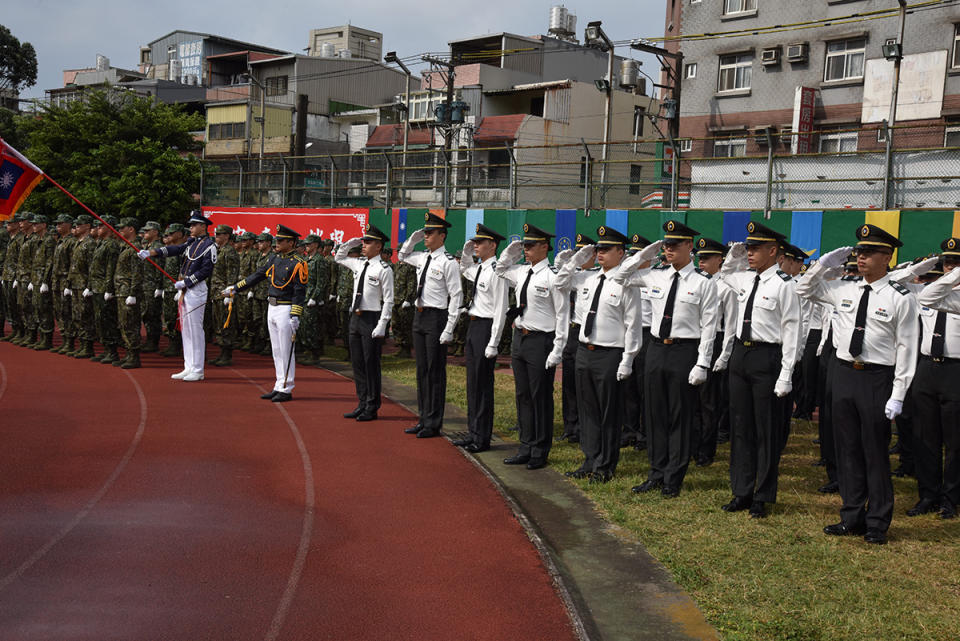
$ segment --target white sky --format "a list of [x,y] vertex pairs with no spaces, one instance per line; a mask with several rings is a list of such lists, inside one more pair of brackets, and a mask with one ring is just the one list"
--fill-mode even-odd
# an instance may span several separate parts
[[[0,20],[19,40],[31,42],[38,52],[38,84],[22,93],[23,98],[42,97],[45,90],[62,86],[62,69],[93,67],[97,53],[108,56],[113,66],[136,70],[140,46],[177,29],[204,32],[298,53],[308,45],[309,30],[348,23],[384,33],[384,51],[396,50],[401,57],[427,52],[447,52],[449,40],[503,31],[527,35],[546,34],[552,2],[489,0],[458,5],[464,11],[453,11],[454,3],[429,0],[406,2],[379,0],[357,0],[350,2],[320,2],[304,0],[275,0],[264,4],[269,10],[250,9],[251,4],[239,2],[184,0],[145,1],[141,0],[30,0],[26,2],[6,2]],[[588,3],[566,5],[578,18],[579,39],[587,22],[599,19],[612,41],[663,35],[667,0],[593,0]],[[643,71],[656,78],[656,61],[633,52],[636,58],[644,61]],[[617,51],[618,55],[631,55],[626,47]],[[418,75],[425,66],[410,67]]]

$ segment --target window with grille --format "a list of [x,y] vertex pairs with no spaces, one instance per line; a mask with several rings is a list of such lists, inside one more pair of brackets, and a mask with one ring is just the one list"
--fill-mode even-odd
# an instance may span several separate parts
[[865,39],[861,38],[828,42],[827,47],[824,80],[830,81],[862,79],[864,74],[865,46]]
[[730,138],[728,139],[719,139],[714,141],[714,157],[722,158],[725,157],[741,157],[746,155],[746,138]]
[[960,24],[955,25],[953,46],[952,51],[952,68],[960,68]]
[[718,87],[718,92],[749,90],[751,86],[751,77],[753,54],[734,54],[720,57],[720,65]]
[[948,126],[945,131],[944,147],[960,147],[960,126]]
[[819,151],[822,153],[833,153],[852,152],[857,150],[858,138],[858,133],[854,131],[822,132],[819,138]]
[[246,125],[242,122],[238,123],[229,123],[213,124],[209,125],[209,140],[219,140],[245,138]]
[[632,195],[639,195],[641,190],[642,174],[642,166],[633,164],[630,167],[630,180],[629,193]]
[[267,77],[265,83],[265,92],[267,96],[281,96],[286,94],[288,90],[288,76],[284,75],[282,76]]
[[757,0],[724,0],[724,14],[726,15],[754,11],[757,9]]
[[682,139],[678,141],[679,145],[679,149],[681,153],[686,152],[692,152],[693,145],[693,141],[690,139]]

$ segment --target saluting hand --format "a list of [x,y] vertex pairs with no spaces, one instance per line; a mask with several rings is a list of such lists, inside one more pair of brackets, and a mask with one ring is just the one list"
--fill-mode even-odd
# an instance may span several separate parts
[[820,265],[827,269],[833,269],[842,267],[853,249],[850,245],[833,250],[822,256],[819,261]]
[[505,268],[517,263],[523,254],[523,244],[521,240],[515,240],[508,245],[506,249],[502,252],[500,257],[497,262],[498,273],[500,271],[501,265]]

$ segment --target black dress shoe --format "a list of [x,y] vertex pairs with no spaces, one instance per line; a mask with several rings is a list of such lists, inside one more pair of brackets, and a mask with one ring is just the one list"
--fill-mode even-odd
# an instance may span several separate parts
[[911,508],[906,511],[906,515],[909,517],[913,517],[937,511],[939,506],[935,500],[924,498],[926,499],[921,499]]
[[596,472],[589,475],[589,483],[594,484],[604,484],[610,482],[613,478],[613,474],[608,472]]
[[839,493],[839,483],[836,481],[832,481],[818,488],[818,493],[830,494]]
[[706,467],[711,465],[714,461],[713,457],[701,456],[696,459],[696,465],[699,467]]
[[722,506],[721,509],[728,512],[738,512],[750,508],[753,502],[751,497],[741,497],[735,496],[730,502]]
[[679,488],[671,486],[663,486],[661,491],[661,495],[666,498],[675,498],[679,496],[680,490]]
[[547,466],[547,459],[535,459],[531,458],[526,465],[526,469],[530,470],[534,470],[541,469]]
[[344,418],[356,418],[363,413],[362,408],[358,406],[358,407],[350,412],[342,414]]
[[944,503],[946,504],[942,505],[938,513],[939,518],[946,520],[952,519],[956,518],[957,514],[955,506],[949,503]]
[[880,545],[886,544],[887,540],[886,534],[882,531],[874,528],[869,528],[864,535],[864,540],[866,543]]
[[409,434],[417,434],[423,429],[422,424],[419,423],[411,427],[404,429],[404,433]]
[[276,391],[272,391],[267,393],[260,396],[261,399],[268,400],[272,400],[274,396],[279,392]]
[[575,444],[580,442],[580,436],[578,435],[571,435],[567,437],[567,441],[570,443],[574,443]]
[[503,461],[504,464],[509,465],[525,465],[530,461],[530,457],[527,455],[519,455],[519,454],[512,457],[505,458]]
[[292,400],[292,395],[288,393],[277,392],[270,401],[277,403],[287,402]]
[[858,535],[862,535],[866,533],[866,527],[861,525],[850,527],[841,522],[823,527],[823,532],[828,535],[835,536]]
[[647,444],[645,440],[640,440],[642,441],[639,441],[633,446],[636,451],[642,451],[647,449]]
[[641,484],[632,488],[633,493],[646,493],[654,490],[659,488],[663,486],[663,480],[652,480],[648,479]]
[[813,466],[825,466],[826,462],[824,458],[821,458],[811,464]]
[[565,472],[565,476],[569,478],[573,478],[580,479],[586,478],[591,475],[589,471],[581,468],[576,470],[572,471]]
[[767,514],[764,501],[752,501],[749,511],[750,517],[755,519],[759,519],[766,518]]
[[439,430],[428,429],[424,428],[419,431],[416,436],[419,439],[432,438],[440,436]]
[[356,417],[357,422],[365,422],[372,421],[377,419],[377,412],[363,412]]
[[452,441],[452,445],[459,447],[465,447],[472,444],[473,442],[472,438],[463,438]]
[[479,445],[473,442],[464,447],[465,451],[469,452],[474,454],[483,452],[489,450],[489,446]]

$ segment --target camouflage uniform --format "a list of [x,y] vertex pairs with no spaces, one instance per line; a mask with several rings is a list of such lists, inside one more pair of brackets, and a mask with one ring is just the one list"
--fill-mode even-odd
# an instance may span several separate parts
[[[211,364],[218,366],[226,366],[232,364],[232,351],[236,345],[237,333],[237,311],[233,305],[234,299],[228,299],[230,304],[224,305],[225,300],[220,292],[227,287],[236,283],[242,275],[240,271],[240,256],[228,238],[227,242],[217,248],[217,257],[209,283],[209,296],[212,301],[214,342],[220,345],[221,351],[218,357]],[[226,225],[218,225],[215,229],[215,235],[232,235],[232,228]],[[228,325],[228,313],[230,317]]]
[[[120,359],[117,350],[120,339],[118,327],[118,316],[117,303],[113,289],[116,262],[121,250],[120,243],[113,234],[101,240],[92,257],[90,271],[90,288],[93,292],[93,301],[96,327],[99,338],[105,349],[104,355],[91,360],[107,363]],[[117,225],[115,217],[103,216],[104,221],[113,226]],[[105,299],[105,294],[109,294],[109,300]]]
[[[353,298],[353,292],[354,276],[352,270],[340,267],[338,276],[336,298],[337,303],[338,323],[339,330],[338,335],[342,340],[349,356],[349,343],[348,338],[350,309]],[[359,255],[359,248],[356,248],[356,252],[352,251],[350,255]]]
[[[80,348],[67,354],[77,358],[92,358],[95,354],[93,350],[93,344],[96,337],[92,295],[84,296],[84,292],[91,293],[89,280],[90,266],[94,252],[97,246],[97,240],[87,235],[77,241],[72,252],[68,278],[69,287],[73,298],[71,311],[73,316],[73,324],[75,333],[80,342]],[[77,217],[77,225],[90,224],[93,219],[87,215],[83,214]]]
[[[161,355],[168,357],[176,357],[182,355],[182,337],[178,328],[179,310],[174,282],[163,276],[162,287],[162,317],[163,331],[169,340],[168,348]],[[161,266],[165,272],[174,278],[178,277],[183,259],[182,255],[164,257]],[[172,223],[165,231],[165,235],[186,231],[181,223]]]
[[[74,350],[75,334],[72,312],[73,295],[64,295],[64,291],[70,288],[69,277],[72,252],[76,245],[76,238],[69,232],[59,238],[53,256],[53,266],[52,289],[54,304],[54,316],[64,343],[53,353],[66,353]],[[66,214],[62,214],[54,221],[58,226],[65,223],[73,224],[73,218]]]
[[20,311],[21,322],[24,328],[23,336],[14,344],[21,346],[35,343],[37,330],[36,321],[33,311],[33,288],[30,287],[33,269],[33,259],[40,242],[40,236],[33,232],[31,223],[29,232],[21,247],[19,255],[16,274],[17,288],[17,300]]
[[[454,356],[463,356],[465,345],[468,320],[466,312],[467,308],[464,306],[455,325],[453,333],[454,338],[453,343],[453,348],[451,354]],[[475,293],[473,289],[473,282],[462,276],[461,277],[461,286],[463,294],[463,301],[471,301]],[[461,254],[459,251],[454,254],[458,261],[461,259]]]
[[[306,303],[304,307],[302,322],[297,334],[298,348],[297,352],[298,364],[313,365],[317,362],[321,345],[320,329],[319,320],[322,299],[319,286],[322,258],[319,252],[315,252],[307,259],[308,275],[305,296]],[[309,234],[302,241],[304,245],[319,244],[321,240],[317,235]]]
[[[150,263],[145,262],[143,266],[142,278],[143,286],[142,299],[140,303],[142,311],[142,320],[146,334],[146,342],[142,345],[141,352],[158,352],[158,345],[162,327],[163,287],[163,281],[168,279]],[[151,242],[142,244],[142,249],[159,250],[164,244],[158,239]],[[155,221],[147,221],[140,232],[145,232],[149,230],[161,230],[159,223]],[[176,277],[176,273],[170,275]]]
[[[237,323],[237,332],[239,340],[238,348],[249,351],[252,346],[253,336],[251,332],[252,322],[251,324],[252,301],[245,295],[235,296],[233,313]],[[239,252],[239,273],[243,275],[253,273],[256,269],[256,262],[257,252],[252,246]],[[244,232],[241,236],[241,241],[256,240],[256,236],[251,232]]]
[[[2,271],[6,254],[7,247],[10,243],[11,239],[9,234],[4,224],[0,224],[0,271]],[[5,333],[6,314],[5,291],[0,286],[0,337]]]
[[[141,300],[144,292],[143,281],[144,262],[137,255],[138,250],[124,243],[119,245],[122,241],[117,241],[120,252],[116,260],[111,290],[114,294],[118,320],[119,331],[127,350],[126,356],[122,361],[116,360],[111,363],[124,369],[140,368],[139,354],[141,345]],[[135,218],[123,218],[120,223],[118,231],[129,227],[135,230],[141,226]]]
[[[395,286],[394,305],[392,317],[392,331],[398,348],[397,355],[409,358],[411,354],[412,342],[412,328],[414,312],[413,304],[417,288],[416,269],[412,265],[402,262],[397,264],[395,274]],[[403,307],[404,302],[410,303],[407,307]]]
[[339,316],[337,312],[336,298],[340,269],[334,260],[333,251],[333,240],[327,239],[324,244],[329,249],[329,253],[323,257],[327,268],[327,279],[326,300],[321,312],[323,319],[323,325],[327,343],[332,344],[334,340],[339,334]]
[[[16,277],[20,251],[26,237],[23,231],[19,231],[16,235],[11,238],[7,246],[3,264],[2,279],[6,313],[12,325],[13,333],[1,340],[13,342],[22,337],[24,330],[17,298],[18,290],[12,287]],[[22,215],[18,214],[12,219],[18,222],[22,219]]]
[[[266,321],[268,304],[267,302],[269,283],[265,280],[253,286],[253,297],[251,301],[253,305],[252,319],[254,334],[254,352],[263,355],[271,355],[272,353]],[[249,273],[252,273],[271,260],[275,252],[271,250],[266,253],[257,253],[255,269]],[[258,241],[272,240],[272,236],[265,232],[258,237]]]
[[[33,295],[33,308],[36,326],[40,333],[40,338],[31,347],[40,350],[51,349],[54,329],[54,293],[51,287],[53,283],[53,259],[57,244],[57,236],[55,231],[49,227],[39,237],[36,251],[34,255],[31,280],[34,284]],[[48,223],[48,219],[41,215],[36,215],[34,219],[36,224]]]

